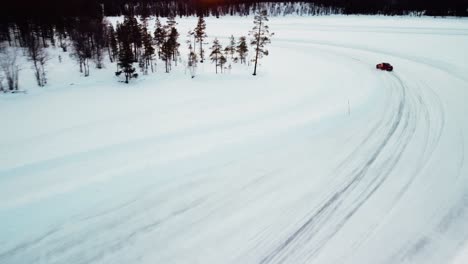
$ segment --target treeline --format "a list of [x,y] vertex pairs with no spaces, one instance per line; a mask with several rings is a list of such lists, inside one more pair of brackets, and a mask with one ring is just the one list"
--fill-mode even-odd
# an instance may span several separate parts
[[32,19],[53,20],[60,17],[88,16],[88,17],[125,15],[130,9],[137,15],[148,13],[152,15],[166,17],[171,14],[175,16],[184,16],[201,15],[206,16],[213,15],[217,16],[228,15],[249,15],[261,10],[268,10],[270,15],[300,14],[314,15],[332,13],[357,14],[374,14],[397,15],[416,13],[433,16],[468,16],[468,0],[306,0],[298,1],[264,0],[259,1],[253,0],[69,0],[65,1],[55,0],[44,0],[40,1],[26,0],[16,0],[3,2],[0,11],[0,19],[11,22],[26,18]]
[[73,25],[76,19],[101,19],[107,16],[122,16],[126,15],[139,16],[156,16],[160,17],[179,16],[214,16],[237,15],[244,16],[251,15],[261,10],[266,10],[270,16],[297,15],[361,14],[405,15],[456,16],[468,16],[468,0],[320,0],[298,1],[275,1],[229,0],[69,0],[65,1],[59,0],[8,0],[0,6],[0,41],[9,40],[11,28],[18,27],[23,27],[29,23],[39,28],[47,35],[51,28],[55,28],[59,31],[68,25]]
[[[53,26],[47,24],[42,26],[34,23],[20,23],[9,29],[6,38],[0,42],[0,91],[7,92],[19,92],[19,75],[20,71],[18,57],[26,57],[32,64],[37,85],[41,87],[47,84],[47,76],[46,65],[49,60],[48,47],[61,48],[63,55],[67,54],[76,61],[79,66],[79,71],[85,77],[90,76],[91,68],[102,69],[107,61],[116,65],[115,75],[127,83],[140,74],[146,75],[154,72],[158,62],[162,62],[166,73],[170,73],[173,66],[183,62],[185,68],[189,70],[194,79],[198,62],[202,64],[207,56],[214,64],[216,73],[230,70],[233,63],[254,64],[253,75],[256,75],[258,61],[264,56],[269,55],[265,45],[270,44],[270,38],[273,34],[269,32],[267,11],[260,11],[254,17],[254,26],[249,33],[249,38],[243,35],[238,38],[231,36],[228,43],[225,47],[215,38],[210,48],[205,42],[208,36],[206,32],[206,24],[203,16],[199,16],[196,25],[182,37],[177,28],[176,16],[171,15],[162,23],[158,16],[153,23],[149,16],[143,16],[137,17],[132,14],[125,15],[122,22],[113,24],[106,19],[85,17],[67,19],[65,23]],[[184,42],[187,48],[186,52],[179,52]],[[180,57],[183,53],[189,54],[185,60]],[[246,60],[251,49],[251,60]],[[57,57],[62,63],[62,54]],[[211,52],[206,55],[207,47]],[[185,41],[180,40],[185,36]]]

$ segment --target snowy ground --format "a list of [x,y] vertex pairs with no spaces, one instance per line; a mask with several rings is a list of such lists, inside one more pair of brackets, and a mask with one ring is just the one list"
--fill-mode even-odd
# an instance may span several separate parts
[[[118,83],[113,74],[113,65],[102,71],[93,70],[89,78],[80,77],[75,66],[65,53],[62,65],[54,56],[49,63],[50,86],[44,90],[35,87],[27,66],[22,72],[22,88],[30,87],[28,95],[0,95],[2,134],[0,141],[0,263],[113,263],[360,263],[468,263],[468,162],[464,155],[468,145],[468,20],[455,19],[361,17],[332,17],[274,18],[269,25],[275,33],[270,56],[262,61],[259,77],[251,77],[251,68],[236,65],[230,73],[215,76],[213,64],[207,63],[200,66],[197,77],[192,80],[181,65],[170,75],[159,73],[143,77],[130,85]],[[226,45],[228,36],[246,34],[251,26],[251,18],[208,18],[208,35],[220,37]],[[376,71],[375,63],[389,61],[396,67],[393,73]],[[182,33],[195,25],[194,18],[179,20]]]

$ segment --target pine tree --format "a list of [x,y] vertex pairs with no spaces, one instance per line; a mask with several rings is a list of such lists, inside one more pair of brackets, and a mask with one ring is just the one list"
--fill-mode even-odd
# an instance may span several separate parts
[[166,73],[169,73],[171,69],[171,64],[172,52],[173,50],[169,42],[167,41],[165,41],[162,46],[161,49],[161,58],[165,63],[165,69]]
[[255,55],[254,62],[255,63],[253,76],[257,75],[257,68],[258,60],[264,56],[268,56],[268,50],[264,47],[272,41],[270,39],[273,34],[269,32],[269,27],[265,23],[269,21],[268,19],[266,9],[258,12],[255,16],[254,21],[254,26],[250,34],[253,37],[251,41],[251,45],[254,46]]
[[239,56],[240,62],[245,64],[246,63],[246,59],[248,52],[248,47],[246,42],[246,38],[247,37],[243,36],[239,38],[239,41],[236,50]]
[[234,57],[234,55],[236,51],[236,44],[235,39],[233,35],[231,35],[229,44],[226,48],[227,53],[230,55],[231,59],[235,58]]
[[210,55],[211,60],[215,63],[216,74],[218,73],[219,59],[223,56],[222,51],[222,47],[218,39],[216,37],[211,48],[212,51]]
[[93,21],[92,26],[92,37],[91,42],[92,40],[93,53],[92,55],[94,62],[95,60],[96,68],[101,69],[104,67],[104,61],[103,50],[107,45],[107,26],[104,21],[97,20],[99,21]]
[[176,23],[174,17],[169,17],[167,23],[163,28],[165,33],[164,34],[165,38],[161,50],[161,59],[165,62],[166,68],[166,73],[169,73],[171,69],[171,61],[173,60],[177,63],[178,49],[180,45],[178,42],[179,33],[175,27]]
[[147,28],[144,27],[142,30],[143,42],[143,46],[144,50],[142,58],[143,62],[143,70],[144,74],[148,74],[148,67],[151,66],[152,73],[153,72],[154,72],[152,60],[153,60],[153,56],[155,52],[155,50],[152,44],[152,36],[148,33]]
[[158,54],[158,57],[161,58],[161,50],[163,45],[166,40],[166,32],[163,27],[159,19],[160,18],[156,18],[156,28],[154,34],[155,42]]
[[207,36],[205,32],[206,28],[206,23],[203,17],[204,16],[199,16],[197,25],[194,31],[195,33],[195,38],[198,43],[199,43],[199,47],[200,53],[199,51],[200,58],[200,62],[203,63],[204,61],[204,53],[203,44],[204,40]]
[[219,57],[218,64],[221,70],[221,73],[223,73],[224,65],[226,64],[227,60],[225,56],[223,55],[222,55]]
[[125,79],[126,77],[125,83],[129,82],[135,72],[135,68],[133,66],[134,59],[134,55],[132,51],[131,41],[131,37],[130,33],[131,29],[128,24],[118,25],[117,29],[117,33],[119,41],[120,48],[119,49],[119,60],[118,65],[122,70],[125,74]]
[[177,67],[177,58],[179,54],[179,50],[180,44],[178,41],[179,34],[176,28],[174,27],[173,26],[170,30],[170,32],[168,40],[170,42],[170,46],[172,49],[172,57]]
[[114,28],[111,23],[110,25],[109,23],[108,30],[108,49],[110,61],[112,62],[117,59],[118,53],[118,45]]
[[140,18],[142,25],[143,28],[148,28],[148,22],[150,15],[151,17],[151,12],[149,7],[147,3],[143,2],[141,3],[140,14]]
[[142,46],[142,36],[141,31],[142,33],[141,27],[138,23],[137,19],[132,15],[130,16],[126,16],[124,19],[124,23],[123,23],[127,29],[129,36],[128,36],[132,47],[133,47],[134,62],[138,62],[141,53],[140,50]]

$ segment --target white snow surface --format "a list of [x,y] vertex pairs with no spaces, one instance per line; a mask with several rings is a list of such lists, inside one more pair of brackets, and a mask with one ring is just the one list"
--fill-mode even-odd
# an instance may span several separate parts
[[[49,84],[45,89],[36,88],[28,64],[21,71],[21,87],[28,88],[28,94],[0,95],[0,106],[2,135],[0,139],[0,264],[59,263],[165,263],[255,263],[262,264],[285,263],[379,263],[467,263],[468,219],[468,162],[465,157],[468,143],[468,20],[400,17],[331,16],[326,17],[284,17],[271,19],[270,28],[275,34],[270,49],[270,56],[262,59],[258,77],[251,76],[252,67],[234,64],[231,73],[214,75],[214,65],[207,61],[199,66],[197,77],[192,80],[180,63],[171,74],[164,74],[161,62],[156,73],[143,76],[127,85],[118,81],[111,63],[103,70],[91,69],[91,77],[82,77],[72,59],[57,49],[49,49],[51,59],[48,63]],[[246,34],[253,24],[250,17],[207,18],[209,41],[218,36],[225,46],[230,35]],[[181,42],[185,42],[185,33],[197,23],[195,18],[178,18]],[[375,64],[384,61],[392,63],[396,69],[392,73],[375,70]],[[57,63],[59,53],[64,63]]]

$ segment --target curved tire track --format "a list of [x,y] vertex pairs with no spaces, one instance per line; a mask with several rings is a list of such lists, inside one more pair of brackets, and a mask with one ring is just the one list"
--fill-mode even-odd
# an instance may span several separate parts
[[[400,191],[400,197],[406,192],[418,173],[425,165],[439,141],[444,124],[443,108],[439,98],[433,93],[431,100],[436,101],[436,120],[432,120],[431,114],[420,89],[408,88],[403,77],[393,73],[389,78],[390,88],[395,95],[390,99],[391,112],[385,116],[365,138],[362,143],[340,166],[340,171],[345,172],[343,185],[331,191],[329,196],[322,202],[320,206],[315,208],[305,222],[261,259],[260,264],[277,263],[296,263],[300,260],[309,260],[315,257],[340,230],[348,221],[382,186],[395,168],[415,134],[418,127],[418,121],[421,117],[425,122],[423,126],[427,128],[424,132],[425,143],[421,153],[423,157],[410,178]],[[364,155],[368,158],[356,166],[353,162],[356,155]],[[367,52],[373,52],[366,50],[359,50]],[[367,152],[368,147],[371,151]]]

